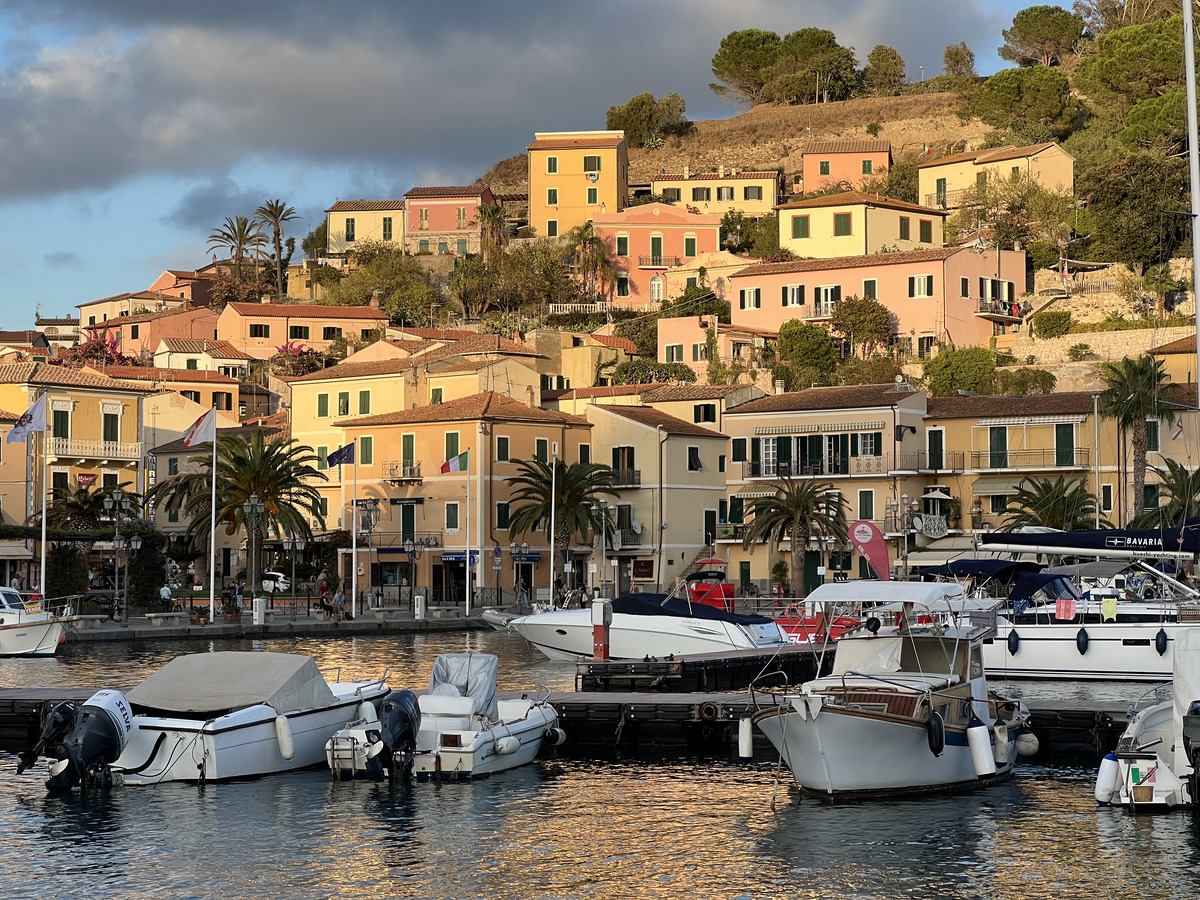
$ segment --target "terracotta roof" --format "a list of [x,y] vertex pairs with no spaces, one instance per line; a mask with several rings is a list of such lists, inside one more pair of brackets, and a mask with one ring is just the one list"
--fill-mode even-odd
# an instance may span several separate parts
[[590,337],[597,342],[613,349],[619,349],[631,354],[637,354],[637,349],[633,341],[627,338],[613,335],[598,335],[594,334]]
[[897,391],[895,383],[875,385],[826,387],[812,388],[797,392],[769,395],[739,406],[726,412],[726,415],[861,408],[893,406],[912,395],[912,391]]
[[0,366],[0,383],[9,384],[33,384],[60,387],[77,387],[129,391],[141,393],[153,393],[152,388],[76,369],[42,363],[16,363]]
[[[247,439],[260,432],[266,440],[278,436],[286,436],[283,429],[277,426],[269,425],[254,425],[245,424],[235,427],[217,428],[218,437],[233,437]],[[162,445],[149,450],[150,454],[177,453],[196,453],[196,447],[185,447],[183,437]]]
[[164,337],[162,341],[168,351],[180,353],[203,353],[215,358],[252,359],[249,355],[238,349],[227,341],[219,340]]
[[0,422],[8,422],[15,423],[20,418],[19,414],[14,413],[4,410],[0,410]]
[[36,326],[50,325],[79,325],[80,321],[79,317],[73,317],[69,316],[61,317],[48,317],[36,316],[35,323]]
[[887,140],[848,140],[846,141],[819,141],[810,143],[802,150],[802,154],[864,153],[891,152],[891,143]]
[[827,259],[810,259],[758,264],[732,273],[730,277],[752,277],[766,275],[820,271],[912,263],[942,261],[959,252],[970,252],[961,247],[948,247],[935,249],[876,254],[852,257],[839,257]]
[[22,330],[20,331],[0,331],[0,343],[7,344],[31,344],[37,340],[45,337],[42,332],[35,330]]
[[460,197],[464,198],[481,197],[486,193],[491,193],[487,185],[477,184],[462,186],[431,186],[425,187],[415,186],[405,194],[405,198],[422,199],[450,197]]
[[198,314],[202,313],[212,315],[215,320],[218,312],[207,307],[178,307],[158,311],[114,318],[83,327],[95,329],[103,329],[111,327],[120,327],[127,324],[136,324],[151,321],[170,316],[180,315],[189,313]]
[[317,304],[292,304],[230,302],[225,308],[231,308],[241,316],[304,318],[329,318],[387,320],[387,315],[376,309],[365,306],[340,306]]
[[963,152],[946,156],[919,164],[918,168],[924,168],[973,161],[977,165],[1032,156],[1056,145],[1053,141],[1038,144],[1015,147],[1010,145],[994,148]]
[[1149,350],[1149,355],[1165,354],[1188,353],[1197,353],[1197,341],[1195,336],[1189,336],[1154,347]]
[[540,355],[531,347],[497,335],[481,334],[474,334],[470,337],[446,343],[415,354],[411,358],[418,362],[428,362],[448,356],[487,353],[495,353],[512,356],[536,357]]
[[637,384],[600,386],[572,389],[561,392],[561,399],[586,399],[600,397],[609,397],[639,395],[666,386],[664,382]]
[[444,364],[439,363],[429,371],[429,377],[436,377],[442,375],[451,375],[475,372],[502,363],[504,359],[495,358],[483,360],[465,360]]
[[737,170],[736,173],[731,169],[722,174],[716,171],[709,172],[691,173],[687,175],[680,173],[672,174],[668,173],[655,175],[651,179],[652,184],[656,182],[685,180],[689,181],[759,179],[776,179],[780,177],[778,171],[747,171]]
[[451,329],[441,329],[393,326],[392,330],[405,335],[410,335],[423,340],[452,341],[475,336],[480,333],[476,331]]
[[338,201],[325,212],[389,211],[398,211],[404,209],[404,200],[358,200],[356,201]]
[[662,203],[647,203],[613,213],[602,213],[591,216],[595,226],[656,225],[706,226],[715,227],[720,225],[723,216],[718,214],[694,213],[681,206]]
[[284,381],[291,383],[317,382],[344,378],[367,377],[383,375],[395,375],[409,370],[413,363],[407,358],[388,359],[356,362],[344,362],[300,376],[283,378]]
[[128,366],[111,366],[104,371],[111,377],[135,381],[178,382],[204,382],[227,385],[238,385],[237,380],[215,371]]
[[621,132],[615,135],[603,136],[573,136],[569,134],[548,134],[544,136],[537,136],[535,140],[527,146],[527,150],[576,149],[608,149],[615,148],[625,141],[624,134]]
[[965,418],[1054,415],[1065,414],[1088,414],[1094,411],[1094,394],[1090,392],[1064,392],[1058,393],[1017,396],[961,396],[929,398],[927,408],[929,418]]
[[918,164],[918,169],[936,166],[954,164],[965,162],[971,162],[975,160],[982,154],[988,152],[984,150],[978,150],[974,151],[965,151],[926,161]]
[[644,402],[649,403],[716,399],[722,399],[732,393],[753,387],[753,385],[713,385],[669,385],[653,391],[643,397]]
[[399,424],[411,424],[459,421],[473,421],[483,419],[545,422],[559,424],[591,425],[585,418],[560,412],[535,408],[496,392],[484,392],[441,404],[437,404],[362,418],[345,420],[335,423],[340,427],[366,427]]
[[904,211],[909,211],[942,217],[947,215],[946,211],[917,205],[876,194],[869,194],[858,191],[847,191],[783,204],[774,207],[779,210],[819,208],[849,205],[869,205]]
[[604,410],[612,414],[638,423],[651,428],[661,428],[664,433],[685,436],[726,438],[724,434],[683,420],[652,407],[644,406],[601,405],[593,408]]

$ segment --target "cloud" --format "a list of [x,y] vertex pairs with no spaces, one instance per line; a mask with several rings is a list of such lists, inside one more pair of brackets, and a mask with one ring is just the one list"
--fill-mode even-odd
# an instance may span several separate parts
[[73,251],[62,250],[44,254],[42,258],[45,265],[51,269],[78,269],[82,267],[82,260],[79,254]]
[[227,177],[214,177],[188,191],[171,210],[161,217],[162,223],[178,226],[186,230],[210,230],[222,224],[226,216],[234,217],[241,215],[253,217],[255,209],[269,198],[270,190],[260,187],[244,187]]

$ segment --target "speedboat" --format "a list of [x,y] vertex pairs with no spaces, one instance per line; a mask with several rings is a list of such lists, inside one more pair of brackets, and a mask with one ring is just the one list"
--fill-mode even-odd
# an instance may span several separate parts
[[1141,708],[1144,699],[1162,693],[1161,689],[1152,689],[1131,705],[1129,722],[1114,751],[1104,756],[1097,777],[1094,796],[1101,805],[1122,806],[1134,812],[1163,810],[1193,806],[1200,795],[1200,628],[1193,626],[1176,632],[1172,656],[1173,676],[1169,698]]
[[0,588],[0,656],[53,656],[66,640],[66,625],[77,620],[70,605],[57,609],[50,609],[41,601],[24,599],[17,590],[9,588]]
[[[1017,756],[1036,753],[1037,739],[1028,731],[1029,712],[1022,704],[988,691],[981,652],[991,628],[969,624],[967,618],[980,604],[967,598],[956,584],[890,582],[890,602],[877,606],[862,627],[845,632],[836,643],[832,674],[805,683],[797,693],[769,694],[778,702],[755,713],[751,719],[779,751],[802,790],[829,802],[966,790],[998,782],[1011,774]],[[822,600],[852,601],[858,588],[852,583],[818,587]],[[883,626],[880,615],[895,623]]]
[[390,693],[383,677],[371,681],[327,682],[312,657],[296,654],[226,651],[178,656],[127,693],[101,689],[81,705],[65,702],[53,708],[38,743],[20,757],[19,772],[33,765],[41,755],[50,758],[48,789],[57,790],[115,784],[143,785],[173,781],[200,782],[244,779],[324,764],[326,741],[348,722],[375,716],[372,706]]

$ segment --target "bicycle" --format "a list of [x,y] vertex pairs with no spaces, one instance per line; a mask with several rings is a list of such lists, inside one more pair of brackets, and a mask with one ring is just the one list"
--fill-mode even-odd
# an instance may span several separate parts
[[106,603],[98,603],[98,610],[105,615],[102,622],[121,622],[125,620],[125,606],[118,598],[112,598]]

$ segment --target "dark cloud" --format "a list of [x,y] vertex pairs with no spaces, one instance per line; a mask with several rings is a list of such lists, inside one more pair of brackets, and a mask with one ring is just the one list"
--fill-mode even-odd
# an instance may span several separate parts
[[44,254],[42,258],[44,263],[49,269],[79,269],[82,265],[82,260],[78,253],[72,251],[62,250]]
[[225,217],[242,215],[252,217],[256,208],[268,198],[269,190],[261,187],[243,187],[226,177],[216,177],[189,190],[170,211],[160,218],[163,223],[179,226],[186,230],[209,230],[223,223]]

